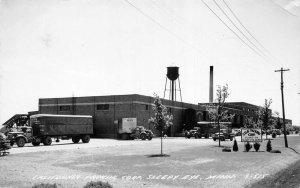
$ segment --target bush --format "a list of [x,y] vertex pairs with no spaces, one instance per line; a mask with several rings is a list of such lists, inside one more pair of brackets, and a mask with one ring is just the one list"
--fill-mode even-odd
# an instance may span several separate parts
[[253,147],[251,145],[248,141],[245,145],[245,148],[247,152]]
[[269,140],[267,144],[266,149],[269,153],[272,149],[271,142],[269,138]]
[[222,152],[231,152],[231,149],[229,148],[224,148],[223,147]]
[[238,151],[238,147],[237,142],[238,141],[234,140],[233,151],[237,151],[236,152]]
[[276,136],[277,136],[275,132],[273,133],[272,134],[272,138],[276,138]]
[[255,149],[257,153],[260,147],[260,143],[256,142],[254,145],[254,149]]
[[42,183],[40,184],[36,184],[31,188],[57,188],[59,187],[55,184],[57,183],[51,184],[47,183],[47,184]]
[[281,153],[281,151],[279,150],[271,150],[270,153]]
[[114,187],[107,182],[106,183],[101,181],[96,181],[98,182],[90,181],[92,182],[88,182],[84,187],[85,188],[112,188]]

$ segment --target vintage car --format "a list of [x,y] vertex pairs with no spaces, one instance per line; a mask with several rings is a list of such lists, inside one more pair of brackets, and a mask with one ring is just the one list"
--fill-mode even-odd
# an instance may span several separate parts
[[185,132],[185,138],[189,138],[188,139],[192,137],[195,137],[195,139],[199,138],[201,133],[200,132],[200,127],[194,127],[194,128],[190,130]]
[[218,139],[222,140],[220,141],[225,141],[226,139],[230,139],[231,142],[235,136],[232,132],[231,134],[227,129],[221,129],[220,132],[220,138],[219,136],[219,132],[216,133],[212,135],[213,140],[216,141]]
[[131,139],[138,139],[147,140],[145,139],[151,140],[153,137],[154,136],[152,131],[144,128],[143,126],[138,126],[133,129],[131,134],[130,135]]

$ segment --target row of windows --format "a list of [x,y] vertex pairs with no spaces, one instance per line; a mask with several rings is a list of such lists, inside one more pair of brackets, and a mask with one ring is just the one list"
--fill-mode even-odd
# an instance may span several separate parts
[[[100,111],[107,110],[109,110],[109,104],[98,104],[97,106],[96,104],[96,109]],[[59,111],[71,111],[71,107],[73,106],[69,105],[61,105],[63,106],[59,106]]]
[[[96,106],[96,110],[102,111],[109,110],[110,105],[108,104],[99,104],[97,105]],[[63,106],[59,106],[59,111],[71,111],[71,107],[73,106],[69,105],[61,105]],[[144,109],[147,110],[149,109],[149,105],[144,105]]]

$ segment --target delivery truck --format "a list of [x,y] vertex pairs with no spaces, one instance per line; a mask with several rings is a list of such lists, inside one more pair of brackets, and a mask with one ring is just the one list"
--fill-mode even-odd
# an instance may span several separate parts
[[42,114],[30,115],[29,126],[25,126],[21,127],[21,131],[9,132],[7,139],[10,140],[12,146],[15,142],[18,147],[23,147],[27,143],[32,143],[33,146],[39,146],[41,142],[45,145],[51,145],[52,139],[56,139],[57,143],[61,139],[72,139],[73,143],[78,143],[81,139],[83,143],[87,143],[90,141],[90,137],[93,133],[93,120],[92,116],[74,115],[64,115]]
[[137,118],[122,118],[121,120],[117,121],[118,123],[118,138],[122,139],[123,140],[134,139],[138,139],[147,140],[145,139],[151,140],[153,137],[154,136],[151,130],[146,129],[142,126],[138,126],[137,123]]

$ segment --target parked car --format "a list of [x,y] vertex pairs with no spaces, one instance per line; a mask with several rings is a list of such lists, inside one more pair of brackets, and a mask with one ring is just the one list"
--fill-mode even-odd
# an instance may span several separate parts
[[241,136],[241,129],[232,129],[232,133],[236,136]]
[[200,131],[200,127],[194,127],[194,128],[190,130],[185,132],[185,138],[189,138],[188,139],[192,137],[195,137],[197,139],[199,136]]
[[228,129],[221,129],[220,132],[220,138],[219,136],[219,132],[216,133],[212,135],[213,140],[216,141],[218,139],[222,140],[220,141],[225,141],[226,139],[230,139],[230,141],[232,141],[235,135],[227,130]]
[[143,126],[139,126],[135,127],[132,131],[132,135],[131,133],[130,136],[132,139],[138,139],[147,140],[145,139],[151,140],[153,137],[154,136],[152,131],[144,128]]

